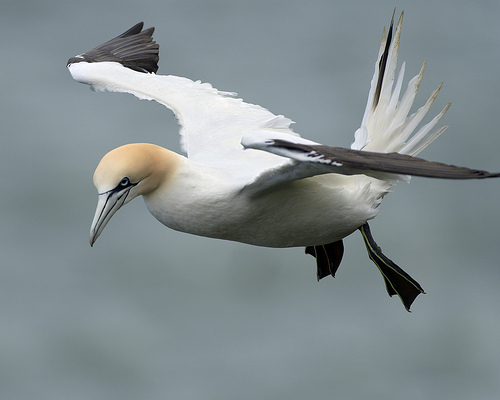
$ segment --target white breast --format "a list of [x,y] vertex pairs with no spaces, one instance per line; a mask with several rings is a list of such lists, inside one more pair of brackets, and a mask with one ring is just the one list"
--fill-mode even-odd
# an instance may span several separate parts
[[288,247],[324,244],[339,240],[351,233],[368,220],[376,216],[382,193],[387,190],[387,183],[363,176],[344,176],[331,174],[320,177],[314,177],[284,184],[255,196],[249,196],[242,191],[244,185],[236,184],[219,171],[206,169],[186,160],[174,178],[145,198],[146,204],[151,213],[163,224],[173,229],[187,233],[269,247]]

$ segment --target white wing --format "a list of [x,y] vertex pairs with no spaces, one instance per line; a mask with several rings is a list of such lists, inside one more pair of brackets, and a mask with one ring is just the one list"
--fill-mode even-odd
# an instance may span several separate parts
[[226,166],[236,174],[245,175],[245,179],[253,179],[267,168],[274,168],[287,163],[287,160],[261,152],[244,152],[240,142],[243,135],[249,132],[262,129],[283,134],[299,136],[290,129],[291,120],[281,115],[277,116],[260,106],[246,103],[235,97],[233,93],[219,91],[207,83],[195,82],[186,78],[172,76],[156,75],[159,47],[152,39],[154,28],[141,31],[144,24],[140,23],[121,35],[81,55],[71,58],[68,62],[69,71],[75,80],[91,85],[93,90],[131,93],[141,99],[154,100],[164,105],[173,111],[181,127],[181,144],[189,159],[195,162],[215,166]]

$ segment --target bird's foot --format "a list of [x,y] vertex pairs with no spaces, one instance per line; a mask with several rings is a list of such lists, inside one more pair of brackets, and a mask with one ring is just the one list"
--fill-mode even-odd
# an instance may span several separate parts
[[341,262],[344,250],[343,242],[341,240],[324,245],[308,246],[305,249],[306,254],[310,254],[316,258],[317,268],[317,277],[318,281],[323,278],[329,275],[335,278],[335,274]]
[[400,298],[406,310],[410,312],[410,306],[419,294],[426,294],[421,286],[409,275],[391,260],[382,253],[381,249],[373,239],[368,223],[366,223],[359,228],[363,237],[370,258],[378,267],[385,281],[387,291],[390,296],[397,294]]

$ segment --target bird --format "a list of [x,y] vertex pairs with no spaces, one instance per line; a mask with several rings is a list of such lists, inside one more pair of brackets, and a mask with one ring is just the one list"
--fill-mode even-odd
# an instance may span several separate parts
[[179,123],[183,155],[151,143],[131,143],[113,149],[102,158],[95,171],[93,181],[98,193],[98,202],[90,233],[90,246],[94,244],[114,214],[123,206],[141,195],[149,211],[157,220],[171,229],[196,235],[274,248],[301,247],[316,259],[316,277],[318,281],[337,272],[344,253],[343,239],[356,231],[360,231],[370,258],[381,272],[388,294],[398,296],[408,312],[416,296],[425,293],[419,283],[383,253],[373,237],[368,222],[378,214],[382,200],[398,181],[409,181],[411,176],[450,179],[478,179],[500,177],[500,173],[493,173],[424,160],[415,156],[440,136],[448,126],[433,129],[449,108],[449,104],[426,124],[421,124],[441,89],[442,83],[431,94],[425,104],[410,114],[426,65],[425,61],[420,72],[408,82],[406,90],[402,93],[405,62],[396,75],[403,17],[402,12],[394,30],[394,12],[388,30],[384,29],[361,125],[355,132],[351,148],[328,146],[303,138],[291,128],[292,120],[282,115],[276,115],[263,107],[245,102],[235,93],[217,90],[208,83],[170,75],[158,75],[159,46],[153,39],[154,27],[145,29],[142,21],[115,38],[68,60],[67,67],[74,80],[91,86],[92,90],[128,93],[142,99],[153,100],[172,110]]

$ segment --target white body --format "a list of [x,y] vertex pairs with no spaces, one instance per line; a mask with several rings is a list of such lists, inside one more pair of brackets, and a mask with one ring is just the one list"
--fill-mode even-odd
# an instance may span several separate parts
[[173,229],[202,236],[237,241],[260,246],[277,247],[303,246],[336,241],[350,234],[367,221],[377,215],[382,196],[391,186],[386,182],[360,175],[350,176],[331,174],[284,183],[270,190],[266,190],[255,195],[248,195],[244,190],[244,184],[236,184],[234,180],[227,176],[228,172],[217,169],[204,169],[184,159],[175,176],[166,186],[144,196],[145,202],[150,212],[163,224]]

